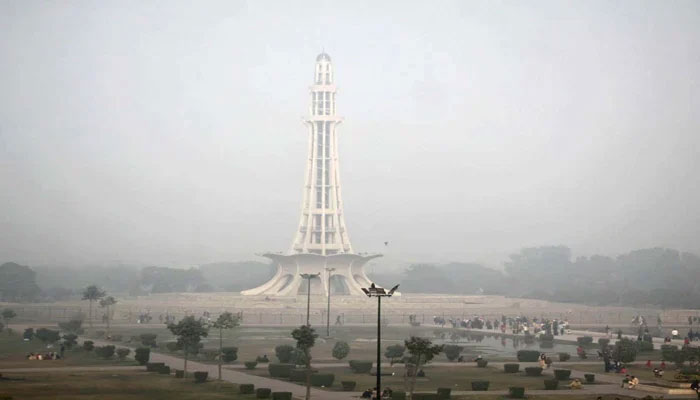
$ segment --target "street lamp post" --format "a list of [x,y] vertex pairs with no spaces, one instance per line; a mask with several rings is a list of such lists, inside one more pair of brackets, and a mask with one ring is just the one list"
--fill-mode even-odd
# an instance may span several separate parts
[[328,277],[328,286],[327,291],[328,289],[327,298],[327,337],[330,337],[330,308],[331,286],[331,280],[332,272],[335,271],[335,268],[325,268],[325,271],[327,271]]
[[381,399],[381,297],[391,297],[399,286],[397,285],[387,292],[384,288],[377,287],[373,282],[369,288],[362,288],[362,291],[369,297],[376,297],[378,301],[377,337],[377,357],[376,380],[376,387],[377,399]]
[[306,325],[310,327],[310,303],[311,283],[311,279],[315,277],[319,277],[321,273],[316,273],[318,274],[300,274],[300,275],[303,279],[307,279],[308,283],[307,288],[307,306]]

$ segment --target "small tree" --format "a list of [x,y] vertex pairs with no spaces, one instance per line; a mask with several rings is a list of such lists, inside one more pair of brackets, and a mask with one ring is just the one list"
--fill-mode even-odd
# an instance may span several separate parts
[[637,346],[635,342],[627,338],[624,338],[617,341],[614,346],[612,355],[614,359],[618,360],[623,363],[627,363],[635,361],[637,352]]
[[411,356],[411,362],[406,364],[406,377],[410,376],[409,390],[410,396],[412,399],[416,380],[420,366],[430,361],[438,354],[443,351],[443,346],[439,345],[433,345],[429,339],[412,336],[410,339],[405,341],[405,346]]
[[223,330],[226,329],[226,330],[231,329],[240,325],[240,321],[238,316],[233,314],[229,312],[223,312],[217,319],[214,323],[212,327],[219,329],[219,346],[218,369],[218,380],[221,380],[221,374],[223,358]]
[[54,343],[60,340],[60,335],[59,331],[49,329],[45,328],[40,328],[36,331],[35,335],[38,339],[47,344]]
[[26,328],[24,331],[23,335],[23,339],[31,340],[34,338],[35,334],[34,329],[32,328]]
[[93,302],[98,300],[102,298],[106,295],[105,291],[101,290],[95,285],[90,285],[83,290],[82,296],[82,300],[89,300],[89,313],[88,318],[91,329],[92,327],[92,321],[93,317],[92,312],[93,306]]
[[404,345],[399,344],[395,344],[397,345],[392,345],[387,347],[385,353],[386,358],[390,359],[390,365],[394,366],[393,365],[397,359],[401,359],[404,355],[406,349]]
[[8,336],[10,332],[9,326],[11,318],[12,319],[16,317],[17,315],[14,311],[14,310],[7,308],[2,311],[2,316],[7,326],[8,330]]
[[198,349],[198,346],[202,338],[208,336],[208,328],[202,319],[195,319],[194,316],[187,316],[181,320],[176,324],[171,323],[167,325],[168,329],[177,337],[177,341],[184,351],[184,375],[186,378],[187,372],[187,367],[188,355],[190,351]]
[[296,348],[303,351],[306,357],[306,400],[310,400],[311,374],[311,357],[310,350],[315,344],[315,340],[318,336],[313,328],[307,325],[303,325],[293,331],[292,332],[292,336],[296,341]]
[[280,363],[289,363],[292,359],[294,351],[294,347],[289,345],[279,345],[275,347],[275,353]]
[[458,359],[462,350],[463,350],[462,346],[456,345],[446,345],[445,344],[444,349],[445,354],[449,361],[454,361]]
[[332,351],[332,356],[337,359],[341,360],[346,357],[347,357],[350,351],[350,347],[348,343],[343,341],[339,341],[335,343],[335,344]]
[[63,342],[64,346],[68,349],[70,349],[77,344],[77,340],[78,336],[72,333],[67,334],[63,335]]
[[107,331],[106,335],[109,339],[110,335],[110,323],[112,315],[111,314],[112,308],[118,301],[112,296],[108,296],[102,299],[101,299],[99,303],[101,307],[106,309],[106,323],[107,327],[106,331]]
[[142,345],[145,346],[153,347],[157,347],[157,343],[156,340],[157,336],[156,334],[148,333],[144,333],[139,336]]

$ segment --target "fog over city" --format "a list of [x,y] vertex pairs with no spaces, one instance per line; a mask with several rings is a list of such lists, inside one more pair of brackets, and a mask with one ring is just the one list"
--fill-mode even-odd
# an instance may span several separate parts
[[376,263],[471,261],[495,267],[525,246],[566,245],[577,255],[616,255],[638,249],[661,246],[700,254],[700,25],[699,1],[540,1],[526,5],[517,1],[421,2],[405,8],[405,2],[269,2],[265,1],[149,2],[125,1],[76,2],[0,1],[0,261],[42,266],[127,263],[145,265],[187,266],[220,261],[260,260],[256,253],[288,250],[299,221],[308,145],[307,117],[316,56],[325,50],[332,58],[338,90],[337,113],[345,119],[337,130],[345,218],[354,251],[385,253]]

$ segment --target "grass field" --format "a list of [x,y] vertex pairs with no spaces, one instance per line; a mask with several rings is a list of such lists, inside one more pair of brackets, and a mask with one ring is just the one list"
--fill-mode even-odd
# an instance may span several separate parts
[[238,395],[238,385],[211,381],[201,384],[196,384],[190,379],[176,379],[172,375],[168,376],[151,373],[130,371],[124,372],[37,372],[27,373],[4,373],[0,386],[0,398],[24,399],[81,400],[166,400],[177,399],[181,400],[212,399],[244,400],[255,399],[255,395]]

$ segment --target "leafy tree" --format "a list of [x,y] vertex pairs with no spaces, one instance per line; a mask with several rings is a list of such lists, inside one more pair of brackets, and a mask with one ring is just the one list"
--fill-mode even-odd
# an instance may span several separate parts
[[438,354],[443,351],[443,346],[439,345],[433,345],[431,339],[416,337],[412,336],[410,339],[405,341],[405,346],[411,357],[411,362],[406,364],[406,377],[411,376],[409,387],[410,398],[413,398],[413,394],[416,380],[420,366],[430,361]]
[[462,346],[456,345],[446,345],[445,344],[444,349],[445,354],[449,361],[453,361],[459,358],[460,354],[463,349]]
[[108,296],[102,299],[101,299],[99,303],[101,307],[106,309],[107,336],[108,338],[110,335],[110,323],[112,316],[113,309],[112,311],[111,307],[117,303],[117,301],[113,296]]
[[82,296],[82,300],[89,300],[89,313],[88,318],[91,329],[92,327],[93,314],[92,312],[93,306],[93,302],[94,302],[102,298],[106,295],[105,291],[101,290],[95,285],[90,285],[83,290]]
[[35,333],[33,328],[26,328],[23,334],[23,339],[33,340]]
[[311,357],[310,350],[315,344],[315,340],[318,336],[313,328],[307,325],[303,325],[293,331],[292,332],[292,336],[296,342],[296,348],[304,353],[306,357],[306,400],[310,400],[311,374]]
[[187,316],[178,322],[177,324],[171,323],[167,325],[168,329],[177,337],[177,341],[184,351],[184,375],[186,378],[187,372],[187,366],[188,356],[191,350],[198,348],[202,338],[208,336],[208,328],[202,319],[195,319],[194,316]]
[[63,335],[63,342],[64,346],[68,349],[70,349],[77,344],[77,340],[78,336],[72,333],[67,334]]
[[9,326],[10,320],[16,317],[17,315],[14,311],[14,310],[7,308],[2,311],[2,316],[5,321],[8,328],[8,335],[10,331]]
[[220,314],[216,321],[214,322],[213,327],[219,330],[219,351],[218,374],[218,379],[221,380],[221,374],[223,358],[224,358],[223,351],[223,330],[226,329],[227,330],[232,329],[240,325],[240,321],[238,316],[233,314],[229,312],[225,312]]
[[70,333],[80,335],[84,333],[84,329],[82,327],[82,320],[78,319],[73,319],[67,322],[58,322],[58,326],[60,330],[66,333]]
[[390,364],[393,366],[397,359],[401,359],[404,355],[406,349],[404,345],[398,344],[395,345],[391,345],[386,348],[385,355],[386,358],[390,359]]
[[39,296],[41,291],[39,287],[36,283],[36,274],[31,268],[14,263],[9,262],[4,264],[0,265],[0,301],[7,302],[28,302],[35,301]]
[[337,359],[341,360],[346,357],[347,357],[350,351],[350,347],[348,343],[343,341],[339,341],[335,343],[335,344],[332,351],[332,356]]

